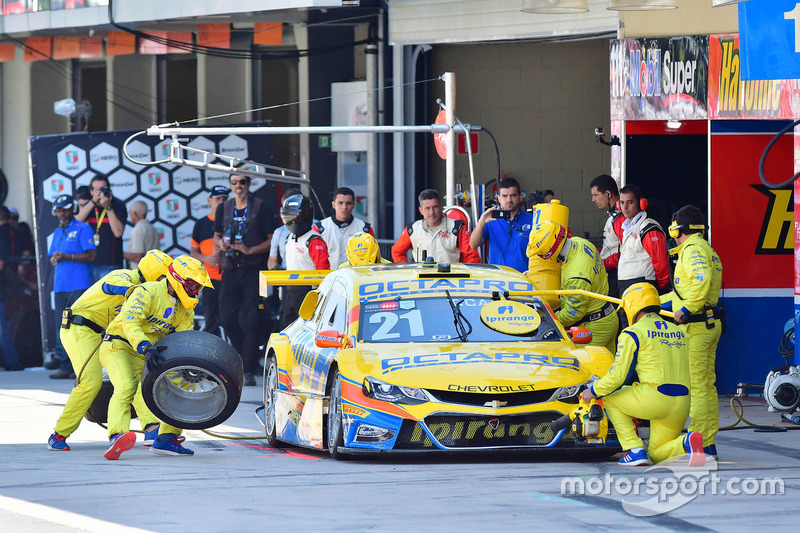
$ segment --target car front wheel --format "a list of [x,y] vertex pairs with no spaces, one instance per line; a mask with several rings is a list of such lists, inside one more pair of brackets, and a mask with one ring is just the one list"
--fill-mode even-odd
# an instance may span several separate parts
[[332,383],[328,410],[327,425],[327,430],[328,440],[327,444],[330,455],[334,458],[341,458],[341,454],[338,449],[344,445],[343,434],[343,426],[341,377],[337,368],[332,375]]
[[267,443],[273,447],[278,447],[281,443],[277,440],[276,423],[276,407],[278,384],[278,371],[276,358],[274,355],[270,355],[267,360],[264,371],[263,389],[264,415],[264,423]]

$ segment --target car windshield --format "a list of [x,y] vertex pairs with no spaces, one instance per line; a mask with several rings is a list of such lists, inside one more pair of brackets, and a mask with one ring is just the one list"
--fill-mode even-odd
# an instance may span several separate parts
[[[428,298],[407,298],[362,303],[360,311],[359,339],[363,342],[384,343],[423,342],[454,342],[460,339],[450,302],[445,296]],[[481,321],[480,312],[483,306],[493,300],[487,298],[452,296],[464,318],[472,325],[473,331],[468,334],[468,342],[476,342],[561,341],[562,337],[553,320],[540,301],[522,301],[527,305],[536,310],[541,318],[541,326],[530,335],[519,336],[506,334],[490,329]]]

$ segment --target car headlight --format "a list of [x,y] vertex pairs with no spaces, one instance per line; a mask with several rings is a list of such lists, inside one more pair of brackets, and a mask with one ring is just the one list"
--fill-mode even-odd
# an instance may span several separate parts
[[364,395],[368,397],[383,401],[405,404],[417,404],[429,401],[427,395],[420,389],[412,387],[393,385],[369,376],[365,378],[362,388]]
[[586,388],[599,379],[599,377],[593,374],[588,381],[584,383],[576,385],[564,387],[561,388],[556,399],[564,401],[575,397],[579,394]]

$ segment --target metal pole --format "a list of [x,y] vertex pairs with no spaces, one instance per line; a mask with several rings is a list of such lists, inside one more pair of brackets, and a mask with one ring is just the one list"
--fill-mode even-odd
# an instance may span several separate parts
[[[379,146],[377,133],[368,133],[367,165],[367,216],[371,221],[375,234],[379,233],[378,192],[378,172]],[[378,121],[377,68],[377,46],[373,44],[366,47],[367,100],[367,121],[369,126],[377,126]]]
[[[405,198],[405,158],[404,133],[393,133],[393,193],[392,197],[393,211],[392,238],[397,238],[403,231]],[[393,121],[395,126],[405,125],[404,116],[405,111],[404,102],[404,94],[405,87],[403,83],[405,74],[405,46],[395,44],[392,48],[393,58]]]
[[446,171],[446,184],[445,205],[455,205],[455,187],[456,183],[455,170],[456,142],[455,130],[451,129],[455,126],[456,107],[455,84],[455,73],[451,72],[447,72],[442,76],[445,86],[446,124],[451,128],[447,133],[446,138],[447,148]]

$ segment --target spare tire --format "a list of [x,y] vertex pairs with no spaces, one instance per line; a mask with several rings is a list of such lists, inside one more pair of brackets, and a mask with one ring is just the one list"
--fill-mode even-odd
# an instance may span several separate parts
[[142,390],[144,401],[156,417],[169,424],[184,429],[206,429],[217,425],[228,419],[236,409],[240,400],[244,376],[242,360],[234,348],[219,337],[203,331],[185,331],[169,334],[155,344],[166,348],[160,352],[161,361],[154,365],[145,365],[142,374]]

